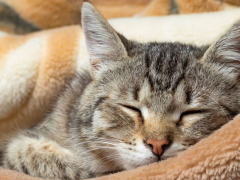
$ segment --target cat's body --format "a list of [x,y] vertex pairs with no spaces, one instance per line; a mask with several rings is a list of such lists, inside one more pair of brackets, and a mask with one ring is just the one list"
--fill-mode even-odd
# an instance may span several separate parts
[[45,178],[80,179],[92,177],[108,173],[134,168],[174,156],[197,142],[225,124],[240,112],[240,95],[240,87],[238,70],[240,66],[237,61],[240,57],[237,52],[240,43],[234,41],[240,37],[236,32],[240,32],[240,23],[236,23],[229,31],[210,47],[197,47],[176,43],[153,43],[143,44],[126,40],[123,36],[116,33],[102,17],[89,3],[84,3],[83,8],[83,28],[91,60],[91,72],[82,72],[74,78],[58,100],[51,113],[37,126],[20,134],[8,142],[3,148],[2,166],[10,169]]

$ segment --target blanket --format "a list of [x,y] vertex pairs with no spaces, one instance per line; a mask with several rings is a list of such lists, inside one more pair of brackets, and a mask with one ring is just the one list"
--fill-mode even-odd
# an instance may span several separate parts
[[[45,0],[0,0],[0,29],[15,34],[25,34],[43,29],[47,29],[52,28],[80,24],[81,20],[81,6],[84,0],[53,0],[49,1]],[[220,11],[237,8],[240,4],[239,0],[193,0],[195,1],[187,0],[130,0],[132,1],[124,0],[90,0],[106,18],[132,17],[163,16],[173,14],[184,14],[206,12]]]
[[[37,31],[26,35],[17,35],[10,31],[0,32],[0,39],[0,139],[4,139],[19,129],[23,129],[31,126],[41,120],[51,107],[66,83],[75,73],[81,69],[88,70],[89,66],[88,55],[81,29],[79,25],[72,25],[46,30],[38,31],[40,28],[34,25],[29,31]],[[101,179],[240,179],[239,170],[239,138],[238,129],[240,118],[239,116],[231,122],[227,124],[210,136],[178,156],[162,162],[139,168],[135,170],[123,172],[109,176],[98,178]],[[128,18],[114,19],[109,21],[117,31],[125,35],[127,38],[144,42],[152,41],[167,42],[172,42],[179,41],[185,43],[191,43],[198,46],[212,42],[232,24],[240,17],[240,8],[235,10],[210,13],[187,15],[175,15],[163,17]],[[0,179],[8,180],[15,179],[37,179],[12,171],[0,169]],[[8,0],[8,2],[14,2],[14,0]],[[75,0],[70,3],[77,3]]]

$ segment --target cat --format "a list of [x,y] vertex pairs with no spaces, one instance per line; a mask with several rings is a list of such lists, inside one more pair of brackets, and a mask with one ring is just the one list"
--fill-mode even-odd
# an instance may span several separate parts
[[175,156],[209,135],[231,120],[234,116],[240,112],[240,85],[239,81],[240,69],[240,22],[235,23],[227,32],[209,46],[198,47],[179,43],[159,43],[155,42],[143,43],[128,40],[122,35],[116,32],[96,9],[89,2],[84,2],[82,9],[82,27],[90,57],[91,68],[89,72],[79,72],[71,81],[54,106],[51,113],[37,125],[23,132],[8,140],[6,144],[1,146],[2,152],[1,163],[2,167],[22,172],[34,176],[51,179],[67,179],[72,180],[89,178],[134,168],[163,160]]

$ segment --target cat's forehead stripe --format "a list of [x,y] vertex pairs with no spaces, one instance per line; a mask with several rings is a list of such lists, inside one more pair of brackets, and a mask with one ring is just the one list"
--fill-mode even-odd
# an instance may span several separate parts
[[139,91],[140,91],[139,87],[134,87],[133,92],[132,90],[133,98],[133,99],[138,101],[139,99]]
[[150,90],[151,92],[151,87],[148,80],[145,79],[143,84],[139,92],[139,101],[142,101],[150,95],[151,94]]
[[192,100],[191,95],[192,97],[191,92],[191,91],[187,89],[185,92],[186,92],[186,100],[185,100],[187,104],[190,104]]

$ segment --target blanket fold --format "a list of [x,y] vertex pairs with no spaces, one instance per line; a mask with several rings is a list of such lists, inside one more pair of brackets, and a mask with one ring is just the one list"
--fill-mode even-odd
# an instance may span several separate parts
[[79,26],[73,26],[71,27],[63,28],[22,36],[18,36],[2,34],[0,46],[0,118],[0,139],[16,129],[29,127],[39,121],[50,108],[63,87],[67,80],[70,80],[76,70],[79,43],[80,43],[79,39],[81,34],[81,30]]
[[[10,33],[19,34],[25,34],[43,29],[47,29],[71,25],[81,24],[81,7],[84,0],[53,0],[49,1],[45,0],[0,0],[0,30],[6,31]],[[196,0],[192,1],[186,0],[131,0],[132,1],[124,0],[90,0],[90,2],[94,4],[104,16],[106,18],[133,17],[160,16],[164,16],[172,14],[185,14],[220,11],[237,8],[240,4],[238,0]]]
[[[89,59],[80,25],[80,9],[82,0],[56,0],[50,1],[32,0],[9,0],[0,0],[0,37],[0,140],[7,138],[20,129],[28,128],[40,121],[51,108],[57,98],[63,90],[67,81],[71,80],[75,73],[83,69],[88,71]],[[185,13],[215,11],[237,8],[233,11],[227,11],[189,15],[175,15],[159,17],[115,19],[109,21],[116,30],[130,39],[146,42],[150,41],[191,43],[197,46],[210,43],[228,27],[240,17],[240,9],[235,7],[240,5],[236,0],[224,0],[220,2],[216,0],[202,0],[191,2],[187,0],[152,0],[148,2],[140,0],[134,0],[131,6],[127,0],[116,1],[112,0],[105,1],[93,0],[96,5],[107,18],[118,17],[167,15],[171,13]],[[118,179],[138,179],[183,180],[187,179],[204,180],[218,179],[223,180],[240,180],[240,114],[230,122],[202,141],[173,158],[136,169],[97,178],[95,180]],[[40,179],[9,170],[0,168],[0,180],[40,180]],[[202,4],[201,8],[197,8],[198,4]],[[126,11],[121,11],[127,6]]]

